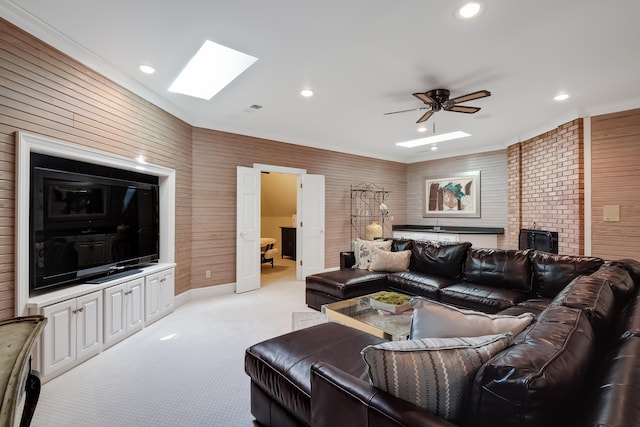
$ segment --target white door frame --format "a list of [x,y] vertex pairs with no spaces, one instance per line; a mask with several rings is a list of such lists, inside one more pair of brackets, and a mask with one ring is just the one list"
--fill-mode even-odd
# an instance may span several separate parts
[[[254,163],[253,168],[258,170],[261,172],[268,172],[288,174],[295,175],[307,175],[307,169],[294,168],[271,165],[264,164]],[[296,278],[301,277],[301,268],[299,262],[296,262]],[[297,193],[299,190],[297,188]]]

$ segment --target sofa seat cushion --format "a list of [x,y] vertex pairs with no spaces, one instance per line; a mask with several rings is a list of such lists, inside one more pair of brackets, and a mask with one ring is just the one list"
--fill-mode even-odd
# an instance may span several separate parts
[[531,280],[531,272],[529,258],[529,250],[506,250],[498,249],[470,248],[467,253],[464,268],[463,281],[470,282],[490,286],[517,290],[530,293],[532,285]]
[[637,400],[640,395],[640,343],[640,337],[629,337],[624,340],[607,356],[602,364],[592,390],[593,394],[586,403],[587,413],[586,419],[578,425],[586,426],[637,426],[640,419],[640,405]]
[[255,385],[259,387],[281,406],[288,408],[291,413],[305,424],[310,426],[310,398],[311,394],[310,375],[310,367],[316,361],[323,360],[360,379],[368,380],[367,366],[358,354],[365,346],[379,344],[385,340],[364,332],[342,325],[330,322],[285,334],[254,345],[247,349],[245,355],[245,371]]
[[476,374],[468,415],[473,425],[492,426],[517,426],[527,427],[572,425],[578,415],[577,410],[585,397],[583,392],[590,379],[595,350],[593,331],[582,310],[562,306],[548,307],[540,316],[532,327],[515,338],[512,345],[486,362]]
[[459,282],[462,278],[463,265],[465,260],[467,251],[471,244],[467,242],[459,243],[451,243],[428,241],[414,241],[412,249],[412,253],[409,270],[444,277]]
[[412,295],[418,295],[438,300],[440,290],[455,283],[453,280],[438,276],[416,272],[407,271],[405,272],[398,272],[389,274],[387,280],[390,288],[396,290]]
[[376,272],[360,269],[347,269],[345,270],[337,270],[314,274],[306,277],[306,289],[324,293],[340,299],[347,299],[386,289],[388,273],[380,272]]
[[509,332],[514,336],[519,335],[536,317],[531,313],[524,313],[518,316],[501,315],[494,315],[472,310],[461,309],[445,304],[420,297],[413,297],[410,302],[413,311],[411,320],[410,339],[470,337],[505,333]]
[[511,315],[519,315],[523,313],[532,313],[535,315],[537,315],[546,309],[550,304],[552,300],[545,298],[532,298],[519,303],[515,306],[508,308],[499,312],[498,314]]
[[640,338],[640,292],[638,292],[624,308],[620,316],[618,316],[619,322],[617,326],[617,334],[616,338],[621,337],[625,338],[631,336],[635,336]]
[[506,289],[472,283],[459,283],[447,287],[440,290],[440,301],[452,305],[493,314],[497,313],[508,308],[516,305],[526,299],[528,295],[522,292]]
[[598,270],[604,262],[602,258],[593,257],[560,255],[537,251],[534,251],[530,257],[532,268],[533,287],[537,297],[553,298],[578,275],[589,275]]

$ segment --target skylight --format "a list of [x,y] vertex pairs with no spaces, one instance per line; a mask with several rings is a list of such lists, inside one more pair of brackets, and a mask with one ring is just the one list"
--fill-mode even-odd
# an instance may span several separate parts
[[408,141],[396,143],[395,145],[409,148],[445,141],[471,136],[470,134],[460,131],[456,131],[448,133],[437,135],[432,136]]
[[178,93],[209,100],[255,62],[257,58],[207,40],[189,62],[169,88],[170,92]]

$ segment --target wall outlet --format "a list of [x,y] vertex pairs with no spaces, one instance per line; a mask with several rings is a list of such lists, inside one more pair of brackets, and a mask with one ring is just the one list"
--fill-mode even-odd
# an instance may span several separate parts
[[211,270],[206,270],[205,274],[205,278],[210,279],[211,277]]

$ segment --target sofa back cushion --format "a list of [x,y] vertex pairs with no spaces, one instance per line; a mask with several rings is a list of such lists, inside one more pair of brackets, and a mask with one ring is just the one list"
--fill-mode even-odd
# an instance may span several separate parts
[[613,262],[607,262],[600,267],[592,276],[602,279],[608,282],[614,294],[616,301],[617,308],[623,307],[629,300],[634,293],[635,289],[635,283],[630,273],[623,265]]
[[549,298],[553,298],[578,275],[588,275],[596,271],[604,262],[602,258],[580,256],[560,255],[537,251],[533,251],[530,256],[532,268],[533,289],[538,297]]
[[590,371],[594,358],[595,346],[593,332],[582,310],[556,305],[548,308],[540,314],[534,325],[514,339],[514,344],[488,360],[476,373],[469,409],[469,424],[494,427],[515,426],[527,427],[571,425],[576,416],[576,410],[584,397],[582,392],[590,378]]
[[579,276],[572,280],[554,299],[551,303],[552,306],[561,305],[578,309],[583,310],[592,327],[598,343],[603,343],[609,333],[609,329],[615,317],[616,311],[615,297],[609,283],[603,279],[592,276]]
[[531,273],[529,257],[529,250],[510,250],[475,248],[470,248],[467,252],[464,268],[464,272],[463,277],[464,281],[484,285],[523,291],[528,293],[531,292]]
[[468,242],[458,243],[450,243],[431,241],[414,241],[412,249],[412,253],[409,270],[445,277],[456,281],[460,281],[462,277],[463,265],[468,248],[472,245]]
[[406,250],[411,250],[413,245],[413,240],[407,239],[394,238],[393,240],[392,238],[392,244],[391,251],[398,252]]

